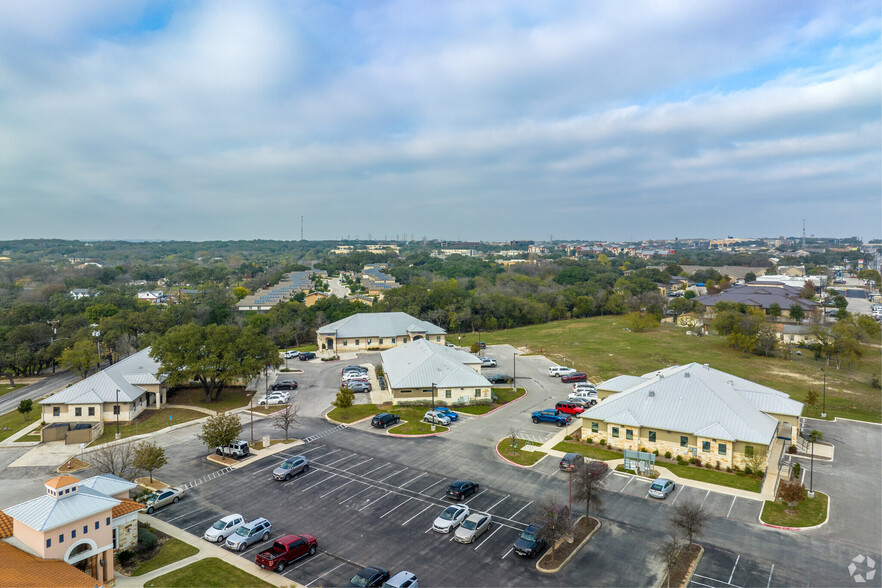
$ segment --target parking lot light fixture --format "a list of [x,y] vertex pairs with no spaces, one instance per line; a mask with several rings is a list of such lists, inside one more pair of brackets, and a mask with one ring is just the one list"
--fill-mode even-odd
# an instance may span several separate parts
[[822,367],[823,377],[823,393],[822,408],[822,412],[821,417],[826,419],[826,371]]
[[436,385],[433,381],[432,386],[432,409],[434,412],[435,408],[435,393]]
[[250,434],[251,440],[252,446],[254,442],[253,431],[253,399],[254,393],[250,393],[246,395],[250,398]]

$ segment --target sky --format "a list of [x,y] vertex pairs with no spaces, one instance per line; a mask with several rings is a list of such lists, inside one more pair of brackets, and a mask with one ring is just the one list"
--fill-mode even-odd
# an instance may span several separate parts
[[491,241],[515,239],[618,240],[801,235],[804,218],[807,235],[882,237],[882,9],[878,0],[625,1],[324,1],[281,2],[65,0],[0,0],[0,240],[26,238],[223,240],[228,239],[299,239],[302,222],[304,239],[438,239]]

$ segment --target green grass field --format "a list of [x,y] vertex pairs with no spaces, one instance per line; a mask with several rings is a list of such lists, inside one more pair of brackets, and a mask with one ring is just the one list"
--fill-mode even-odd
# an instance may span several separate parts
[[273,588],[273,585],[218,558],[206,558],[179,569],[158,577],[144,584],[145,588],[189,588],[193,587],[214,588],[239,588],[244,586],[256,588]]
[[679,477],[695,480],[717,485],[730,487],[757,493],[761,492],[762,482],[762,478],[749,477],[742,473],[738,474],[687,465],[673,464],[657,462],[656,465],[666,468]]
[[[814,389],[818,394],[820,404],[823,394],[823,375],[824,361],[815,361],[807,350],[792,359],[762,357],[743,353],[730,348],[723,337],[712,335],[701,337],[686,336],[686,329],[663,325],[654,330],[640,333],[626,331],[622,315],[569,320],[493,332],[481,332],[481,339],[489,344],[507,343],[534,353],[540,353],[561,364],[572,365],[587,374],[590,381],[600,382],[618,375],[639,375],[672,365],[691,363],[707,363],[715,368],[756,382],[790,394],[796,400],[803,401],[808,390]],[[880,372],[880,346],[863,345],[863,357],[838,371],[833,363],[827,370],[826,389],[826,409],[828,418],[841,417],[874,422],[882,422],[882,395],[870,385],[871,377]],[[478,339],[476,334],[463,335],[462,343],[466,347]],[[808,415],[819,412],[807,410]]]
[[[158,431],[169,426],[183,423],[208,416],[203,412],[177,408],[164,408],[159,410],[147,409],[130,424],[120,423],[120,434],[122,438]],[[115,440],[116,430],[116,422],[105,422],[104,434],[94,442],[93,446]]]
[[131,576],[139,576],[194,555],[200,551],[197,548],[176,538],[172,537],[164,543],[157,554],[153,557],[140,565],[132,572]]
[[39,405],[36,405],[26,421],[24,416],[16,410],[0,415],[0,441],[4,440],[18,432],[29,425],[33,424],[35,419],[39,418],[40,413]]
[[518,442],[516,448],[512,451],[511,438],[505,438],[497,444],[497,451],[506,459],[520,465],[529,466],[536,463],[547,454],[539,451],[522,451],[523,442]]
[[[251,400],[248,396],[243,386],[224,387],[218,400],[206,403],[203,387],[182,387],[171,390],[168,395],[168,404],[196,406],[220,412],[249,406]],[[263,387],[261,386],[256,395],[255,401],[264,395]]]
[[553,449],[567,453],[579,453],[586,457],[592,459],[605,461],[619,459],[623,459],[623,453],[606,449],[599,445],[575,443],[563,441],[555,445]]
[[435,433],[439,433],[449,431],[448,427],[441,425],[436,425],[434,431],[431,429],[432,425],[420,420],[410,420],[399,425],[394,426],[389,429],[390,433],[402,435],[425,435]]
[[[761,520],[769,524],[791,527],[808,527],[820,524],[825,520],[827,513],[828,496],[819,492],[815,492],[815,497],[804,501],[792,508],[780,502],[765,501],[761,516]],[[794,514],[789,514],[786,510],[792,510]]]
[[14,390],[22,387],[22,385],[11,386],[8,384],[0,384],[0,396],[2,396]]
[[351,423],[376,414],[383,411],[375,404],[361,404],[359,405],[354,405],[345,411],[339,408],[334,408],[328,413],[328,417],[337,422],[346,423]]

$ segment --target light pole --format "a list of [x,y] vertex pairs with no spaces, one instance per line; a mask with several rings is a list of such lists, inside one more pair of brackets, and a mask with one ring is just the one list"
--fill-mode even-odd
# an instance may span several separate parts
[[810,486],[808,494],[808,498],[814,498],[813,485],[813,463],[814,449],[815,435],[811,433],[809,438],[811,443],[811,456],[810,479]]
[[432,386],[432,409],[434,412],[435,408],[435,393],[436,385],[433,381]]
[[826,419],[826,405],[825,401],[826,397],[826,371],[822,367],[823,377],[823,391],[822,412],[821,417]]
[[250,432],[251,444],[253,445],[254,441],[253,434],[253,399],[254,393],[250,393],[246,395],[250,398]]
[[513,392],[517,393],[516,378],[516,362],[517,354],[515,351],[513,354],[513,367],[512,386]]
[[116,389],[116,403],[115,407],[116,419],[116,440],[120,439],[119,418],[120,409],[118,397],[119,393],[119,389]]

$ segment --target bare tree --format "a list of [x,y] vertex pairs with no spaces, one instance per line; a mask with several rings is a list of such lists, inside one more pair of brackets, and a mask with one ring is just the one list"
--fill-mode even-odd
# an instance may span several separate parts
[[591,466],[591,462],[580,461],[571,475],[571,479],[575,488],[574,497],[578,500],[584,501],[586,506],[585,525],[587,530],[589,523],[589,516],[592,506],[597,514],[603,512],[605,493],[605,479],[604,477],[605,469],[601,469]]
[[285,405],[282,409],[274,414],[271,419],[274,427],[284,431],[285,435],[285,440],[289,441],[289,431],[300,421],[300,410],[299,405],[291,403]]
[[552,561],[555,561],[555,549],[557,542],[572,531],[573,523],[567,505],[557,497],[551,494],[547,494],[538,501],[535,511],[537,518],[541,519],[542,527],[538,535],[551,546]]
[[708,513],[701,511],[701,505],[696,501],[686,500],[673,507],[673,512],[670,519],[672,526],[683,533],[689,544],[693,544],[696,537],[700,537],[709,518]]
[[670,534],[659,546],[656,553],[662,561],[665,569],[667,584],[667,588],[670,588],[670,579],[677,566],[682,546],[675,534]]
[[130,479],[135,477],[139,473],[139,469],[134,466],[134,462],[135,452],[133,443],[109,443],[99,447],[99,448],[89,454],[89,461],[91,465],[97,469],[99,473],[107,473],[115,475],[125,479]]
[[517,445],[518,435],[521,430],[513,426],[509,432],[508,436],[510,443],[510,454],[515,455],[517,452]]

